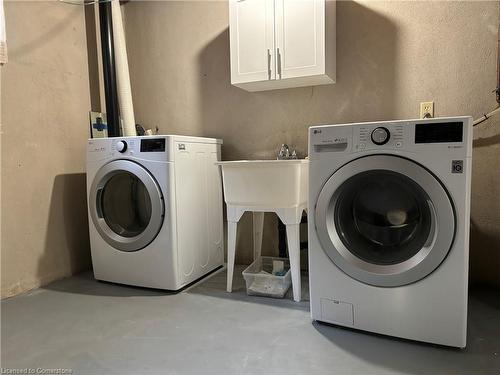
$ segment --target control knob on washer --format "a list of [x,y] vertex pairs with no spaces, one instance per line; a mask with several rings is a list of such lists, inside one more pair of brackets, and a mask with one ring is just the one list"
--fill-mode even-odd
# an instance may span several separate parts
[[377,127],[372,131],[371,135],[371,139],[374,144],[379,145],[383,145],[387,143],[389,141],[390,137],[390,133],[388,129],[384,127]]
[[116,144],[116,150],[121,153],[124,153],[127,149],[127,144],[126,142],[122,140],[123,141],[118,141]]

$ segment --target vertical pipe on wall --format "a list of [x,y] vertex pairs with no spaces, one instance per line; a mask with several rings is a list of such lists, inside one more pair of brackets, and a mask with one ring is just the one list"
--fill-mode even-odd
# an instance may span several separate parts
[[115,62],[114,54],[113,33],[112,18],[111,3],[108,1],[99,3],[99,8],[100,30],[103,67],[104,84],[106,103],[106,110],[108,130],[108,136],[113,137],[120,136],[119,115],[116,81]]
[[87,48],[87,54],[89,74],[89,83],[91,106],[91,111],[103,112],[104,108],[101,109],[100,87],[99,66],[98,48],[99,44],[97,39],[96,10],[94,6],[84,6],[85,16],[85,24]]
[[133,105],[131,88],[127,54],[124,30],[119,0],[112,0],[111,5],[112,13],[113,36],[115,56],[115,62],[120,114],[123,122],[123,136],[133,136],[137,135],[136,131]]
[[497,24],[498,28],[497,43],[497,78],[496,97],[497,103],[500,104],[500,2],[498,3],[499,7]]

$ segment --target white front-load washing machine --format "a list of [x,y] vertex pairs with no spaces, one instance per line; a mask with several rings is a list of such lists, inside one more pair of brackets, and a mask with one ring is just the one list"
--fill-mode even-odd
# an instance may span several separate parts
[[215,163],[220,160],[220,148],[222,141],[216,139],[169,135],[165,136],[153,136],[89,139],[87,157],[87,183],[89,222],[92,261],[95,279],[144,287],[157,288],[176,291],[215,269],[223,264],[223,237],[222,192],[220,173]]
[[466,347],[470,197],[472,140],[472,119],[467,117],[429,119],[333,125],[311,127],[309,133],[309,263],[311,315],[315,320],[387,335],[456,347]]

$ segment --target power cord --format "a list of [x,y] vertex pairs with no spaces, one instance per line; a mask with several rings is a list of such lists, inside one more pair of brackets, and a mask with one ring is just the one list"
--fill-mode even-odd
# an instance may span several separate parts
[[500,107],[499,107],[494,110],[473,121],[473,125],[474,127],[484,122],[490,118],[491,117],[499,113],[500,111]]
[[[484,122],[496,114],[499,113],[500,109],[500,106],[498,107],[492,111],[473,121],[473,126],[476,126]],[[494,93],[495,93],[497,98],[497,101],[500,97],[500,84],[496,89],[491,92]]]
[[99,3],[111,2],[113,0],[59,0],[60,2],[71,5],[77,5],[81,6],[82,5],[84,6],[89,5],[93,5]]

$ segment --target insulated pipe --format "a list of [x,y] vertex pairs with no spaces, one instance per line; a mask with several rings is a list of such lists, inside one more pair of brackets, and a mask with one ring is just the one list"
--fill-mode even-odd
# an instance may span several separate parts
[[124,30],[119,0],[112,0],[111,4],[112,12],[112,18],[113,36],[115,56],[117,85],[119,109],[120,109],[121,119],[123,122],[123,136],[137,136],[135,122],[130,80],[128,63]]
[[499,14],[497,28],[498,28],[497,55],[497,78],[496,97],[497,103],[500,104],[500,3],[499,5]]
[[99,2],[99,14],[103,70],[106,108],[108,131],[108,137],[115,137],[120,136],[118,101],[116,85],[116,79],[114,53],[112,20],[111,5],[107,0],[106,2]]
[[99,39],[97,34],[98,26],[96,23],[96,17],[97,11],[94,6],[84,6],[85,18],[86,41],[87,47],[87,57],[89,73],[89,82],[91,106],[91,111],[105,112],[105,109],[101,107],[100,77],[99,66],[98,47],[100,44]]

